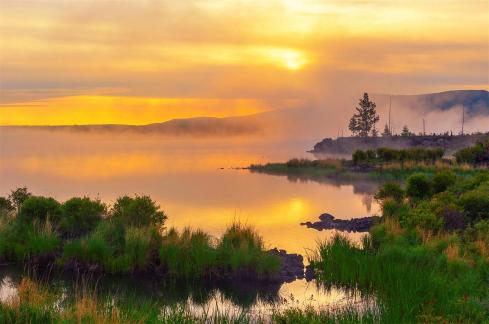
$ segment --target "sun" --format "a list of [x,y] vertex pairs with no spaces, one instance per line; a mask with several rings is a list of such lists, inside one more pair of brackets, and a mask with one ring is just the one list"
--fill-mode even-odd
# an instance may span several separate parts
[[289,51],[282,53],[281,57],[283,65],[288,69],[291,70],[298,70],[302,68],[307,62],[305,58],[301,53],[292,51]]
[[294,49],[275,48],[271,49],[268,49],[265,54],[268,60],[274,64],[274,65],[282,67],[289,70],[294,71],[302,69],[305,65],[309,63],[309,61],[304,52],[302,52]]

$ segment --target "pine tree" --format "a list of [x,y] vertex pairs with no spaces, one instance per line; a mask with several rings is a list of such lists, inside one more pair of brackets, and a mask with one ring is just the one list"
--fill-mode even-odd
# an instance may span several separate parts
[[370,134],[373,129],[375,129],[375,124],[379,121],[380,117],[376,112],[376,104],[372,101],[370,101],[367,93],[364,93],[363,98],[359,100],[359,105],[356,109],[356,114],[354,114],[350,120],[349,125],[349,129],[355,136],[366,137]]
[[401,135],[402,136],[411,136],[412,134],[409,129],[407,125],[405,125],[402,130]]
[[392,135],[387,124],[385,124],[384,130],[381,135],[384,137],[387,137]]
[[378,132],[376,128],[375,129],[375,125],[371,132],[373,138],[374,137],[378,137]]

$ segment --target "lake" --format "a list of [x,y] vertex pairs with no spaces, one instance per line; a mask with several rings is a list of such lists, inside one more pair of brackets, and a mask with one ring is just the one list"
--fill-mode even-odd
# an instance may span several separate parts
[[[244,138],[218,139],[171,139],[130,134],[101,134],[47,131],[2,130],[0,134],[1,155],[0,174],[0,195],[8,195],[11,189],[26,185],[33,194],[51,196],[62,201],[73,196],[97,197],[110,204],[120,195],[147,194],[157,201],[168,216],[166,226],[181,229],[185,227],[200,228],[217,237],[235,220],[255,227],[262,236],[267,247],[275,247],[305,256],[315,250],[317,242],[331,237],[335,231],[318,231],[301,226],[301,222],[317,220],[319,215],[326,212],[343,219],[368,216],[377,213],[379,208],[373,199],[376,182],[339,183],[326,179],[309,179],[253,173],[243,168],[253,163],[280,162],[295,157],[314,157],[305,152],[319,139],[288,141],[278,139],[252,140]],[[305,304],[310,302],[320,305],[340,304],[358,295],[354,292],[347,292],[340,289],[319,289],[314,281],[297,280],[260,292],[260,287],[251,292],[251,304],[249,294],[241,298],[228,297],[242,288],[236,287],[202,287],[202,291],[211,291],[209,299],[196,308],[213,305],[216,298],[224,305],[252,306],[263,310],[268,301]],[[0,295],[5,295],[16,282],[14,272],[3,269]],[[179,300],[195,304],[195,291]],[[343,233],[358,242],[365,233]],[[156,294],[163,293],[155,287]]]

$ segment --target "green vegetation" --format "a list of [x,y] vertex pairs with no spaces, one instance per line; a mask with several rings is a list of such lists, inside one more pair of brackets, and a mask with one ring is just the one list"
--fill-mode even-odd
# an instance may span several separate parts
[[[357,287],[366,294],[376,294],[378,301],[380,321],[386,323],[431,322],[485,322],[489,316],[489,291],[488,287],[489,281],[489,172],[482,172],[462,177],[448,171],[444,171],[434,175],[416,174],[407,177],[404,190],[399,184],[389,183],[380,188],[376,196],[382,207],[383,213],[382,222],[371,229],[370,236],[365,238],[361,247],[339,236],[328,242],[322,243],[312,261],[320,281],[327,285],[334,284],[346,287]],[[370,321],[367,313],[366,322]]]
[[[35,263],[42,266],[55,265],[61,268],[119,273],[148,272],[163,273],[175,279],[180,278],[186,279],[207,277],[226,278],[237,276],[261,279],[268,279],[278,273],[280,266],[280,258],[266,252],[262,239],[252,228],[238,224],[231,225],[221,238],[214,240],[206,233],[186,229],[180,234],[174,229],[165,230],[164,225],[167,216],[149,196],[119,197],[111,209],[98,200],[76,197],[61,203],[50,197],[33,196],[29,194],[23,199],[12,203],[11,198],[1,198],[0,203],[0,259],[9,262]],[[24,187],[13,192],[28,192]],[[13,208],[17,204],[18,212]]]
[[463,149],[459,151],[454,155],[458,163],[465,163],[473,165],[489,165],[489,139],[484,142],[476,143],[474,146]]
[[359,150],[355,151],[352,156],[353,165],[366,164],[373,164],[397,162],[401,163],[408,162],[422,162],[434,164],[437,161],[441,160],[444,154],[444,150],[439,148],[430,149],[428,148],[411,148],[401,149],[379,148],[376,150],[369,150],[365,151]]

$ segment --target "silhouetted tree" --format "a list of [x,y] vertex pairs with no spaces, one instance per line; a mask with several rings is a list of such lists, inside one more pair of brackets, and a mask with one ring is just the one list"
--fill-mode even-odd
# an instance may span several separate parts
[[349,124],[349,129],[355,136],[366,137],[375,129],[375,125],[380,119],[376,112],[376,104],[372,101],[370,101],[367,93],[364,93],[363,98],[359,100],[359,106],[355,108],[357,112],[351,117]]
[[402,130],[401,135],[402,136],[411,136],[412,134],[407,125],[405,125]]
[[11,191],[11,193],[9,196],[10,202],[11,200],[13,204],[17,210],[18,212],[24,201],[28,199],[31,195],[31,194],[26,187],[21,187],[23,188],[18,188],[15,190]]
[[387,124],[385,124],[384,130],[381,135],[384,137],[390,136],[392,135]]

